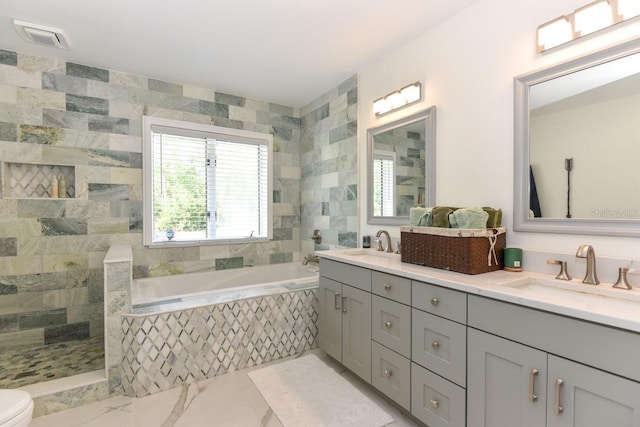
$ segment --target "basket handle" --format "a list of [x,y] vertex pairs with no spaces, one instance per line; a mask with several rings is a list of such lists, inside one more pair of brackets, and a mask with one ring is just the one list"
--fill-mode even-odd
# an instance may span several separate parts
[[497,241],[498,231],[499,230],[494,229],[494,235],[492,236],[487,236],[488,240],[489,240],[490,246],[488,254],[488,266],[492,266],[492,257],[495,262],[496,265],[500,265],[497,259],[496,249],[495,246]]

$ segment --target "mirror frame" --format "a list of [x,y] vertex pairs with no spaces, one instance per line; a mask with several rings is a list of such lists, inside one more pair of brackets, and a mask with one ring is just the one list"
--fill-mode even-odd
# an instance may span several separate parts
[[425,206],[431,206],[435,205],[436,151],[435,147],[436,137],[436,106],[432,106],[424,110],[409,116],[378,127],[370,128],[367,131],[367,175],[368,189],[367,208],[368,224],[401,225],[409,225],[409,216],[373,216],[373,175],[372,170],[374,151],[374,137],[379,134],[396,128],[425,119]]
[[530,163],[529,154],[529,91],[531,86],[540,83],[630,55],[640,53],[640,38],[632,40],[591,53],[584,56],[540,70],[514,77],[514,227],[515,231],[572,234],[619,236],[633,237],[640,236],[640,220],[613,219],[609,220],[561,218],[529,218],[529,167]]

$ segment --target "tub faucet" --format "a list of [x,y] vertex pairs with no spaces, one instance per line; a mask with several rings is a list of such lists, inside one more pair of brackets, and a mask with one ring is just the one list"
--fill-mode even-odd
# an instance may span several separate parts
[[[381,237],[381,235],[384,235],[386,239],[387,243],[386,248],[386,252],[392,253],[393,252],[391,240],[389,233],[385,230],[379,230],[376,235],[377,238]],[[378,239],[378,246],[377,250],[379,251],[383,251],[383,249],[382,244],[380,239]]]
[[594,249],[591,245],[580,245],[576,253],[576,257],[581,258],[586,258],[587,264],[586,273],[582,283],[589,284],[598,285],[600,282],[597,276],[596,271],[596,261]]
[[302,263],[303,265],[307,265],[309,262],[318,263],[319,263],[319,257],[315,255],[310,255],[312,256],[305,257]]

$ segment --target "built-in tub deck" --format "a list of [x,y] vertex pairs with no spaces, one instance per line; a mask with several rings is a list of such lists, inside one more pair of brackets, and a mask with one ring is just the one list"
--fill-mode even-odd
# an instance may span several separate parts
[[256,267],[135,280],[131,283],[132,311],[122,315],[122,385],[127,395],[140,397],[229,372],[295,355],[316,347],[318,308],[317,292],[318,284],[318,268],[291,263]]
[[188,295],[164,300],[157,302],[140,303],[132,306],[132,315],[141,315],[155,313],[176,311],[230,302],[265,296],[318,288],[318,279],[310,278],[296,282],[251,285],[232,288],[226,288],[199,295],[189,296]]

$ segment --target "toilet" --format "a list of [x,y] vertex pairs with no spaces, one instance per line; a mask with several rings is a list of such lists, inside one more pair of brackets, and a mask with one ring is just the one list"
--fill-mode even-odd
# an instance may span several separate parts
[[34,404],[32,398],[28,392],[20,390],[0,390],[0,427],[27,427],[29,424],[32,418]]

